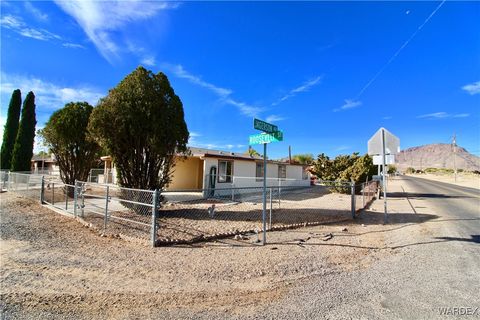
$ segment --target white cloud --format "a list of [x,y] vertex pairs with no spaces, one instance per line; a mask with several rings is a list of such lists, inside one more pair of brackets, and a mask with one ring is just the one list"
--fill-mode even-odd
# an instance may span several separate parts
[[349,150],[350,148],[350,146],[342,145],[341,145],[337,147],[333,150],[337,152],[342,151]]
[[385,120],[389,120],[393,118],[392,116],[385,116],[381,119]]
[[362,105],[362,102],[357,100],[346,99],[344,102],[344,104],[340,107],[333,110],[335,112],[351,109],[359,106]]
[[[1,71],[0,76],[0,104],[3,106],[8,105],[13,89],[21,89],[23,99],[29,91],[33,91],[35,95],[36,113],[37,122],[36,129],[41,129],[50,116],[53,111],[63,107],[66,103],[74,101],[86,101],[93,105],[101,98],[104,94],[97,90],[88,86],[69,87],[51,83],[37,78],[7,74]],[[7,118],[3,114],[0,121],[0,136],[3,136],[4,124]],[[36,136],[34,148],[36,152],[42,149],[41,142]],[[2,114],[7,111],[2,107]]]
[[25,9],[38,20],[44,22],[48,20],[48,15],[44,13],[34,6],[33,5],[31,2],[27,1],[24,4]]
[[84,49],[86,48],[82,45],[74,43],[72,43],[66,42],[68,43],[63,43],[62,46],[67,48],[80,49]]
[[480,81],[475,82],[464,86],[461,88],[471,95],[479,94],[480,92]]
[[176,77],[186,79],[192,83],[204,88],[212,92],[220,98],[220,101],[226,104],[234,106],[239,109],[242,114],[249,117],[254,117],[263,111],[263,108],[256,106],[251,105],[241,101],[236,100],[231,98],[232,90],[214,85],[214,84],[204,81],[200,76],[194,75],[189,72],[181,65],[162,64],[162,66],[166,69],[173,73]]
[[126,26],[137,21],[150,19],[163,10],[177,8],[180,4],[173,2],[135,1],[124,1],[120,0],[110,1],[94,1],[72,0],[67,1],[55,0],[56,4],[68,14],[73,17],[96,47],[99,52],[107,61],[111,62],[118,57],[122,46],[118,45],[113,38],[112,33],[120,31]]
[[425,114],[417,116],[417,118],[434,119],[454,118],[463,118],[468,117],[471,115],[467,113],[451,114],[444,112],[437,112],[433,113]]
[[189,135],[190,133],[190,137],[198,137],[202,135],[196,132],[190,132]]
[[296,94],[308,91],[312,87],[318,84],[321,80],[323,76],[318,76],[315,78],[310,80],[295,88],[291,90],[285,95],[281,98],[272,104],[272,106],[275,106],[282,102],[295,96]]
[[44,29],[37,29],[29,27],[25,23],[20,17],[16,17],[11,15],[4,15],[0,20],[0,25],[5,28],[9,29],[25,37],[32,38],[38,40],[44,41],[55,40],[60,40],[63,39],[59,36]]
[[145,57],[141,60],[141,64],[151,67],[156,65],[156,61],[154,57],[152,56],[147,56],[149,57]]
[[222,100],[227,104],[233,105],[233,106],[237,107],[242,114],[249,117],[257,117],[263,110],[264,109],[256,106],[254,106],[250,105],[243,102],[237,101],[229,98],[229,99]]
[[221,150],[229,150],[229,152],[235,151],[236,152],[242,152],[245,151],[241,149],[248,147],[246,145],[242,144],[226,144],[211,142],[196,142],[198,141],[193,142],[193,143],[189,141],[188,145],[192,147],[204,148],[208,149]]
[[37,110],[48,111],[52,111],[61,108],[67,103],[73,101],[86,101],[94,105],[104,94],[98,90],[88,86],[72,87],[68,87],[55,84],[34,77],[30,77],[8,74],[1,72],[1,83],[2,83],[0,91],[3,102],[8,101],[13,90],[19,88],[24,96],[28,91],[32,91],[35,93],[36,99]]
[[278,115],[271,115],[266,118],[267,123],[268,122],[276,122],[285,120],[286,118],[283,117]]
[[163,67],[170,71],[177,77],[181,78],[186,79],[195,84],[205,88],[211,91],[217,95],[225,98],[232,94],[232,90],[216,86],[201,79],[201,77],[192,74],[185,70],[183,66],[178,64],[177,65],[163,64]]
[[468,113],[462,113],[460,114],[451,115],[455,118],[463,118],[468,117],[471,115]]

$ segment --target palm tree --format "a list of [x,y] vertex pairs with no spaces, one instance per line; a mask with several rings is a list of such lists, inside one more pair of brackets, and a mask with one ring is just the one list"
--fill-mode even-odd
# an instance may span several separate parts
[[300,154],[292,156],[292,160],[295,162],[304,165],[311,165],[313,162],[313,155],[311,154]]
[[261,155],[254,149],[250,146],[249,146],[248,150],[244,153],[247,154],[251,157],[261,157]]

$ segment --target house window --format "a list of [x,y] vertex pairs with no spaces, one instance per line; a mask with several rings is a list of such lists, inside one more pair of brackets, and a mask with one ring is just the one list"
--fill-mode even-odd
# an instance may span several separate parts
[[232,182],[233,172],[233,161],[220,161],[219,159],[218,164],[218,182],[221,183],[230,183]]
[[263,181],[264,172],[263,167],[264,169],[263,162],[257,162],[256,165],[256,181]]
[[279,180],[285,180],[286,178],[286,165],[278,165],[278,176]]
[[308,180],[309,176],[308,178],[308,167],[302,167],[302,179],[304,180]]

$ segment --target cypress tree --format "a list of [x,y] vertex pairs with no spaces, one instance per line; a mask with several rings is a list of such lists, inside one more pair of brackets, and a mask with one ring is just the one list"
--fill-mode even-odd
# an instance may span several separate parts
[[19,89],[15,89],[12,94],[9,105],[6,123],[4,129],[3,140],[0,153],[0,165],[1,169],[10,170],[11,166],[11,162],[14,145],[18,130],[21,106],[21,92]]
[[35,132],[36,119],[35,114],[35,96],[33,92],[29,92],[26,97],[23,105],[20,124],[14,147],[12,156],[11,169],[13,171],[31,171],[31,160],[33,156],[33,151]]

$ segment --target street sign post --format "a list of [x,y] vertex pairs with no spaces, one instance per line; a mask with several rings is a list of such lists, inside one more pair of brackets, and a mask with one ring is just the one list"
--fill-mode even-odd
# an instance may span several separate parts
[[387,155],[392,157],[400,151],[400,142],[399,138],[394,135],[384,128],[382,126],[368,141],[368,154],[374,156],[374,157],[379,155],[381,158],[382,172],[382,184],[384,203],[384,223],[387,223],[388,219],[387,206],[386,173],[385,167],[387,162]]
[[263,144],[264,149],[263,156],[263,209],[262,213],[263,227],[263,240],[262,244],[265,245],[266,243],[266,202],[267,194],[266,190],[267,174],[267,143],[278,142],[283,141],[283,132],[278,130],[277,126],[258,119],[254,118],[254,129],[258,130],[263,131],[262,133],[249,136],[249,144],[252,145],[259,144]]

